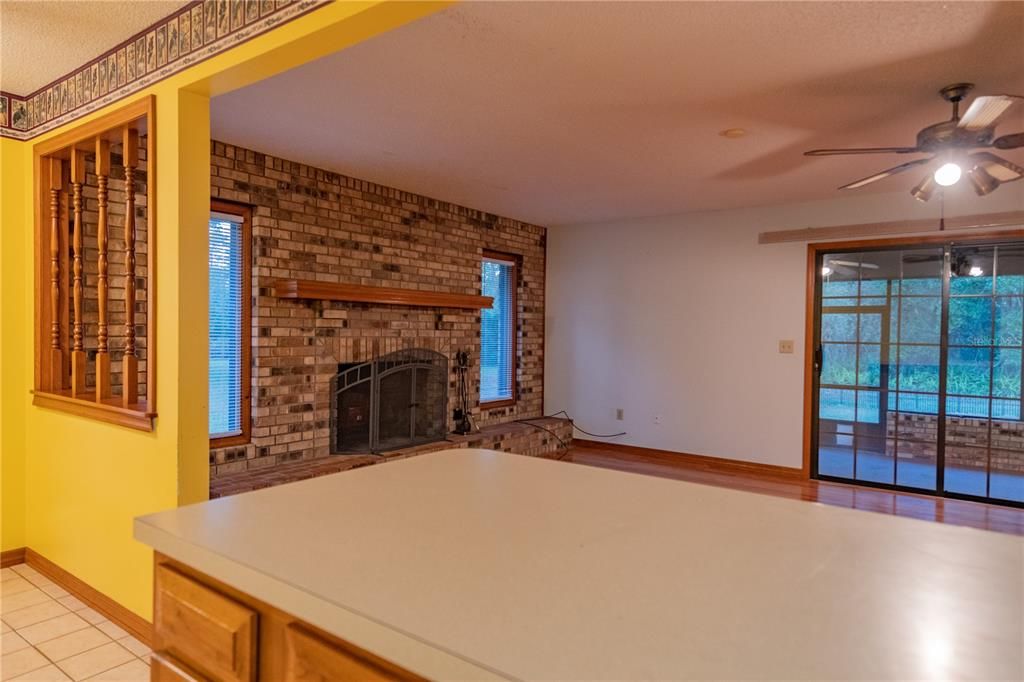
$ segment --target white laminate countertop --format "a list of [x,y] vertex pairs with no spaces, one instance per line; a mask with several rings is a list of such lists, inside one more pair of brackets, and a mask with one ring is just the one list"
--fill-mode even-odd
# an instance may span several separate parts
[[432,678],[601,679],[1024,679],[1024,538],[485,450],[460,449],[431,454],[198,504],[136,519],[135,537],[159,551],[413,671]]

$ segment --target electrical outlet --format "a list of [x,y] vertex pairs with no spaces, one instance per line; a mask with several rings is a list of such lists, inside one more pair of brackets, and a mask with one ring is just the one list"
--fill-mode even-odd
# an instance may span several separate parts
[[616,420],[620,421],[624,420],[624,410],[621,408],[617,408],[616,411]]
[[662,415],[655,415],[654,418],[654,424],[657,425],[661,425],[663,419]]
[[792,354],[794,351],[794,340],[780,340],[778,344],[779,353],[784,354]]

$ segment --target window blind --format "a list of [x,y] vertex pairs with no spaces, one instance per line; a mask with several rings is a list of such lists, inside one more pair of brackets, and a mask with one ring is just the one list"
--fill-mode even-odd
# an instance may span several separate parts
[[482,310],[481,315],[480,399],[482,403],[514,399],[515,335],[515,263],[509,260],[485,256],[482,262],[482,295],[494,298],[493,308]]
[[242,238],[242,218],[214,212],[209,222],[209,432],[211,438],[239,435],[242,431],[242,290],[243,257]]

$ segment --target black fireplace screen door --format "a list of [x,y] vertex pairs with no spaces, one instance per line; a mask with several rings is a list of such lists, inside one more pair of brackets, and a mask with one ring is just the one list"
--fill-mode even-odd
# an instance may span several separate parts
[[342,454],[384,452],[443,439],[447,434],[448,364],[446,356],[429,349],[399,350],[368,362],[344,368],[332,379],[331,430],[331,453]]

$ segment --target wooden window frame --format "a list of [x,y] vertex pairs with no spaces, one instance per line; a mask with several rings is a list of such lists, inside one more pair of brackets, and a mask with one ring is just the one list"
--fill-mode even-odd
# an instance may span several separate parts
[[236,215],[242,218],[241,235],[242,252],[241,297],[241,390],[240,423],[242,432],[238,434],[209,439],[209,448],[222,448],[248,444],[251,440],[252,406],[252,261],[252,206],[216,198],[212,198],[210,211]]
[[[510,253],[484,249],[481,256],[481,267],[484,259],[496,260],[513,263],[511,277],[513,284],[511,292],[511,308],[513,312],[512,327],[512,336],[513,342],[511,364],[511,398],[489,401],[480,400],[480,409],[485,410],[503,408],[513,406],[517,403],[518,395],[518,378],[520,343],[519,336],[521,317],[519,307],[519,279],[522,263],[522,256]],[[481,333],[481,356],[482,354],[482,331]]]
[[[33,149],[34,263],[34,373],[32,405],[144,431],[153,431],[156,416],[157,346],[157,168],[155,96],[149,95],[35,145]],[[54,314],[47,292],[51,289],[51,220],[49,191],[43,186],[50,183],[51,160],[70,158],[73,151],[90,149],[100,137],[115,143],[128,127],[148,137],[145,162],[147,215],[146,224],[146,396],[127,406],[120,397],[110,397],[100,400],[75,395],[66,387],[70,385],[69,307],[71,295],[66,284],[69,260],[66,248],[61,249],[60,275],[66,283],[61,289],[59,309],[55,312],[61,326],[60,333],[63,356],[58,367],[49,344]],[[61,190],[61,223],[66,225],[68,212],[67,192]],[[65,387],[54,391],[55,383]]]

